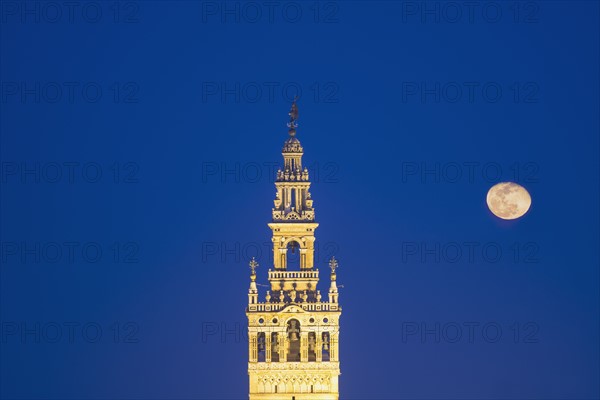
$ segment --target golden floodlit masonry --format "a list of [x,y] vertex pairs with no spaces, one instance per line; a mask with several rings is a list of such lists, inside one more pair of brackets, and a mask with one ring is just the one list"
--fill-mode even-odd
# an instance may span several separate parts
[[[338,301],[338,290],[336,284],[336,271],[338,264],[333,256],[329,263],[331,282],[326,301],[317,286],[319,281],[319,270],[314,268],[314,233],[317,226],[311,195],[308,169],[302,167],[303,148],[296,136],[298,110],[295,101],[290,109],[289,138],[285,141],[282,152],[284,161],[283,170],[278,170],[275,184],[276,192],[272,214],[272,222],[268,224],[272,231],[274,266],[268,272],[270,288],[260,302],[256,281],[257,261],[250,261],[251,277],[246,314],[248,318],[249,358],[249,400],[339,400],[338,378],[340,374],[339,351],[339,322],[341,311]],[[298,264],[298,268],[291,268],[294,263]]]

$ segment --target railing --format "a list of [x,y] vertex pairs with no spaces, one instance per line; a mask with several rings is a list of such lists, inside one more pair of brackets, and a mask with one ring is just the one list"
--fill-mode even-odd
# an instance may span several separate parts
[[268,271],[269,280],[274,279],[319,279],[319,270],[311,270],[309,271]]
[[249,304],[248,311],[253,312],[260,312],[279,311],[292,304],[295,306],[299,307],[306,311],[335,311],[339,310],[339,306],[337,303],[321,302],[311,302],[307,303],[265,303]]

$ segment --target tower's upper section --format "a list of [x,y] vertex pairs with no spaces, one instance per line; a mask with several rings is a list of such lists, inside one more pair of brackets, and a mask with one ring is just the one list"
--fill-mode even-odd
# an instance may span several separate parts
[[295,157],[300,156],[300,158],[303,153],[303,149],[301,145],[299,140],[295,137],[291,137],[285,141],[282,153],[284,157],[284,160],[291,159]]
[[273,222],[313,222],[315,218],[311,195],[309,191],[310,186],[308,168],[302,168],[303,149],[296,135],[296,130],[298,126],[298,106],[294,100],[289,113],[290,119],[287,125],[289,137],[284,143],[282,151],[284,162],[283,169],[278,169],[275,185],[277,190],[272,214]]

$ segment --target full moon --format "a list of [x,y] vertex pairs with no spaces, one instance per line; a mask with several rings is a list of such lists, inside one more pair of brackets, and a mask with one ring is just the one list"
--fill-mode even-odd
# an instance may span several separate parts
[[511,220],[519,218],[525,214],[529,209],[531,205],[531,197],[525,188],[513,182],[502,182],[491,187],[487,194],[487,204],[491,212],[498,217],[507,220]]

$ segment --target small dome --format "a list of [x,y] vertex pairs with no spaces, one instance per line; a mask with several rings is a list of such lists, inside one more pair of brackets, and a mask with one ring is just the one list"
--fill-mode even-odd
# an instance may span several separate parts
[[301,145],[299,140],[295,137],[290,137],[285,141],[282,152],[285,153],[303,153],[303,149]]

